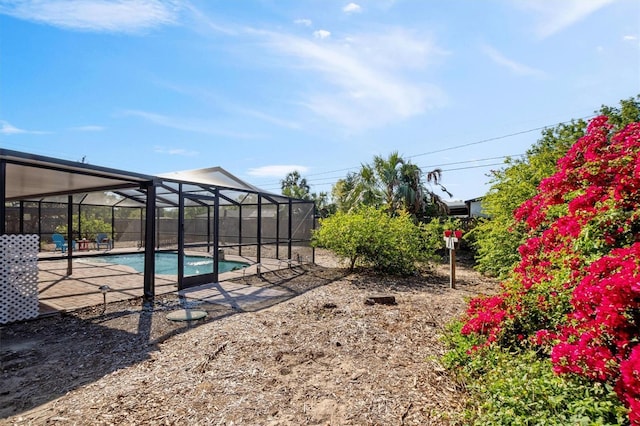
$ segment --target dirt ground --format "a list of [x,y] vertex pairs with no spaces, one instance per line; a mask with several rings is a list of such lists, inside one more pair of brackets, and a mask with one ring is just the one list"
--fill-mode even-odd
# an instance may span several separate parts
[[[480,276],[462,263],[457,268],[457,289],[449,289],[448,264],[436,265],[431,273],[404,279],[361,273],[348,273],[330,255],[320,252],[316,257],[316,264],[242,279],[238,282],[286,291],[288,295],[241,310],[213,304],[192,304],[192,308],[207,311],[207,319],[189,322],[168,321],[166,313],[184,307],[176,296],[161,296],[152,311],[143,310],[140,300],[108,304],[104,313],[102,306],[32,321],[0,327],[0,425],[343,425],[459,425],[465,397],[464,391],[437,361],[445,351],[440,339],[444,325],[463,311],[466,297],[493,292],[497,283]],[[365,304],[370,296],[394,295],[397,305]]]

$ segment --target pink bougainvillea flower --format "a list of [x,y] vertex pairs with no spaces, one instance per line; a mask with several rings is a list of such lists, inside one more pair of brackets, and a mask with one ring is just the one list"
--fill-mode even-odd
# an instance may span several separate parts
[[485,337],[485,345],[476,345],[471,352],[492,343],[515,345],[533,344],[542,347],[551,347],[550,356],[557,374],[576,374],[592,380],[614,384],[619,397],[629,409],[629,418],[632,424],[640,426],[640,123],[632,123],[616,133],[606,117],[600,116],[591,120],[584,136],[577,141],[557,163],[557,172],[540,183],[537,195],[523,203],[514,213],[516,221],[527,229],[529,238],[518,250],[521,258],[510,279],[503,283],[501,295],[475,299],[470,302],[462,332]]

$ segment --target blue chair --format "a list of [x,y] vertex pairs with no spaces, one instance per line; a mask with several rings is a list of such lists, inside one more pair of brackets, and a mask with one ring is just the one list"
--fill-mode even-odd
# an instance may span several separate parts
[[106,233],[98,233],[96,239],[96,247],[99,251],[101,247],[101,246],[105,246],[107,250],[111,250],[112,248],[112,242],[111,240]]
[[[63,253],[67,252],[68,244],[63,235],[59,234],[52,234],[52,240],[55,244],[54,252],[58,250],[59,250]],[[72,247],[75,251],[75,241],[72,241]]]

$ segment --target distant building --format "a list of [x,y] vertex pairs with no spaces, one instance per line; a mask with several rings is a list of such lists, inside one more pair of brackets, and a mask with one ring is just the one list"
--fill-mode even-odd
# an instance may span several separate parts
[[478,197],[473,199],[467,200],[465,202],[469,217],[482,217],[486,218],[489,217],[483,210],[482,205],[482,201],[483,197]]
[[459,200],[445,200],[444,202],[447,207],[447,215],[450,217],[465,218],[469,216],[469,212],[468,207],[465,201]]

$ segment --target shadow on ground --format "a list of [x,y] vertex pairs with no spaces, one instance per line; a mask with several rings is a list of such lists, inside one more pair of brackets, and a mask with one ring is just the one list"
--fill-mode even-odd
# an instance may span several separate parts
[[22,413],[61,396],[72,390],[118,370],[148,359],[153,351],[158,350],[161,343],[171,337],[195,327],[246,311],[254,311],[267,308],[318,287],[328,284],[345,276],[344,270],[316,267],[297,268],[240,279],[236,281],[247,285],[268,287],[285,291],[286,295],[241,308],[188,301],[186,307],[206,311],[208,315],[204,320],[181,322],[170,321],[165,317],[168,312],[185,308],[185,301],[172,294],[158,296],[153,310],[144,310],[140,298],[100,306],[96,306],[65,314],[50,316],[31,321],[11,324],[0,327],[0,367],[1,371],[0,404],[0,419]]
[[[427,269],[410,276],[398,276],[375,273],[365,269],[356,271],[348,277],[349,281],[358,288],[372,292],[384,293],[393,292],[409,292],[418,290],[435,294],[442,294],[451,291],[450,266],[448,254],[443,251],[441,260],[429,265]],[[478,287],[495,280],[485,277],[479,280],[479,274],[473,272],[474,261],[472,252],[457,249],[455,283],[456,289],[464,292],[477,293]]]

